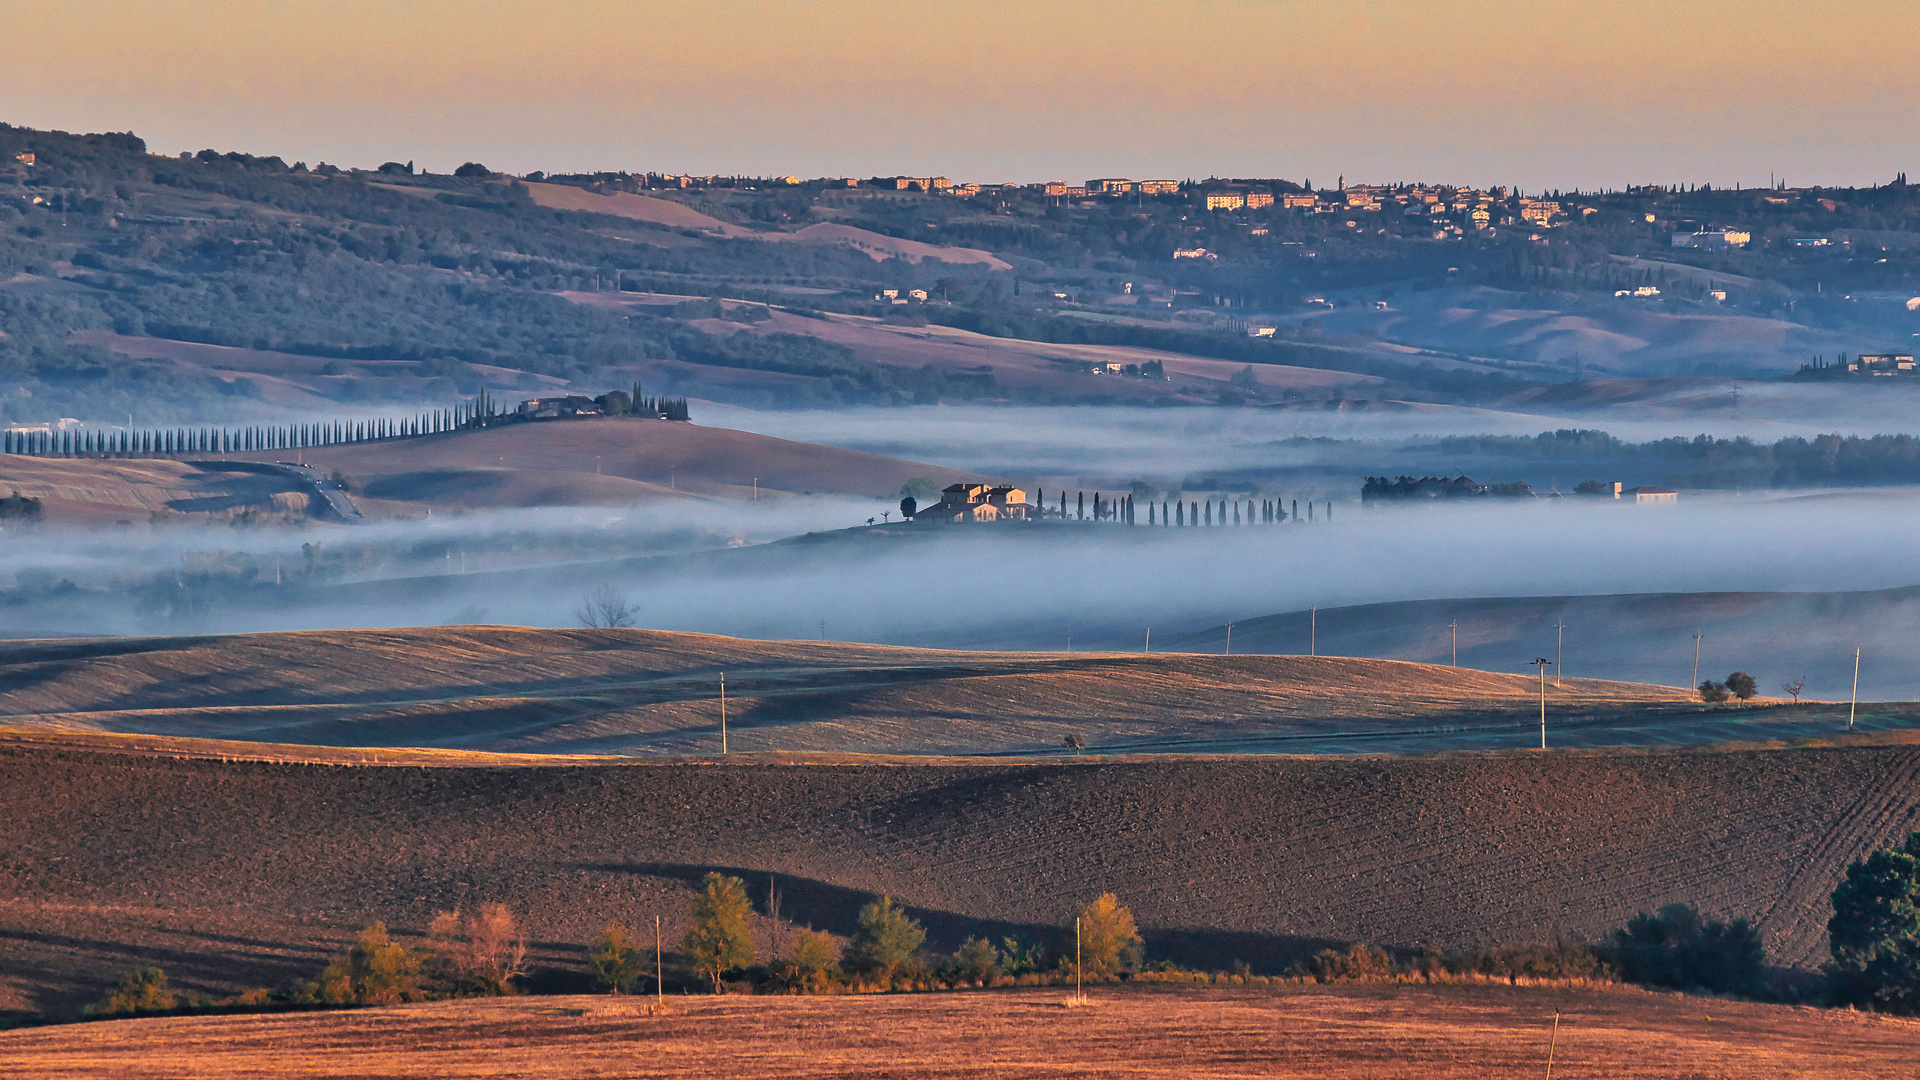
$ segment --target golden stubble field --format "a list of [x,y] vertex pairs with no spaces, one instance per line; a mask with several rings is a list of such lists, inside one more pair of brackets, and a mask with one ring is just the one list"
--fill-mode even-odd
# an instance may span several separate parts
[[71,1078],[412,1077],[536,1078],[583,1077],[1111,1077],[1526,1078],[1545,1076],[1551,1047],[1554,1076],[1625,1078],[1894,1078],[1920,1073],[1920,1022],[1872,1015],[1736,1002],[1618,988],[1309,985],[1282,989],[1099,987],[1077,1008],[1066,990],[1046,989],[824,998],[670,997],[665,1016],[648,1016],[648,1000],[578,996],[457,1001],[346,1012],[132,1020],[0,1033],[0,1074],[59,1080]]

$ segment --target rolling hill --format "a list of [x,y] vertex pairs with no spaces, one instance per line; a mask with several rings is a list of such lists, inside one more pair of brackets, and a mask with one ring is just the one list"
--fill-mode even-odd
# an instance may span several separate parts
[[[1320,657],[955,652],[822,642],[773,642],[654,631],[460,627],[380,631],[321,631],[215,637],[30,641],[0,644],[0,725],[22,730],[89,731],[356,747],[437,747],[486,752],[650,755],[713,752],[719,745],[721,675],[728,678],[728,742],[732,751],[974,755],[1055,753],[1072,736],[1095,752],[1336,752],[1534,745],[1538,740],[1536,686],[1525,676],[1386,661]],[[1833,718],[1818,710],[1711,710],[1689,701],[1685,690],[1569,679],[1548,694],[1556,745],[1694,741],[1831,731]]]
[[227,462],[273,463],[297,458],[317,470],[347,476],[355,501],[368,516],[410,516],[428,508],[451,509],[629,504],[650,499],[740,499],[801,494],[896,495],[909,479],[926,477],[939,486],[979,478],[960,471],[872,454],[687,423],[609,418],[502,426],[407,439],[294,450],[235,453],[205,460],[42,458],[0,455],[0,488],[45,500],[44,520],[105,522],[156,513],[223,514],[242,509],[305,513],[309,497],[291,480],[222,467]]
[[0,1007],[10,1019],[67,1015],[137,963],[162,965],[182,992],[222,994],[309,977],[365,922],[381,918],[411,941],[438,910],[497,900],[527,918],[538,987],[583,989],[581,945],[610,919],[638,927],[663,914],[669,939],[679,937],[690,889],[711,869],[752,882],[755,942],[766,941],[769,874],[783,891],[782,919],[846,935],[860,904],[877,892],[897,896],[929,930],[929,947],[950,951],[968,933],[1050,940],[1076,902],[1112,890],[1135,910],[1152,956],[1220,968],[1240,957],[1264,973],[1324,946],[1362,938],[1398,948],[1595,938],[1641,911],[1679,900],[1757,921],[1773,962],[1806,971],[1822,961],[1829,894],[1848,863],[1920,823],[1920,747],[1897,745],[1774,750],[1521,752],[1392,758],[1244,758],[1040,764],[724,764],[715,759],[658,765],[375,767],[192,757],[164,749],[81,749],[46,739],[0,743],[0,783],[8,793],[8,827],[0,839]]

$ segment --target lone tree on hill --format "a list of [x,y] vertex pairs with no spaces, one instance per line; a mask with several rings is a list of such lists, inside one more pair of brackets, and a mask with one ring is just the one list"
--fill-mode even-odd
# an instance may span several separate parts
[[1757,683],[1753,676],[1742,671],[1735,671],[1729,675],[1725,682],[1725,686],[1734,696],[1743,701],[1751,699],[1757,691]]
[[1781,688],[1784,693],[1788,694],[1796,705],[1799,697],[1804,690],[1806,680],[1804,676],[1791,682],[1783,683]]
[[1080,934],[1080,953],[1083,978],[1090,980],[1112,980],[1139,967],[1143,953],[1143,943],[1130,910],[1119,903],[1115,894],[1106,893],[1087,904],[1078,914]]
[[1833,963],[1832,986],[1839,999],[1891,1012],[1920,1013],[1920,832],[1911,832],[1901,847],[1882,850],[1852,864],[1832,897],[1834,913],[1827,926]]
[[738,878],[711,872],[705,878],[702,890],[694,899],[691,911],[693,923],[682,939],[681,946],[696,970],[708,976],[716,994],[725,993],[725,974],[753,963],[753,949],[747,921],[750,905],[743,882]]
[[597,587],[583,599],[581,606],[576,611],[576,617],[586,628],[630,628],[635,625],[640,609],[629,601],[624,594],[610,586],[604,584]]
[[925,931],[886,895],[862,907],[858,917],[858,929],[847,950],[848,963],[858,972],[877,975],[889,983],[897,972],[915,961],[925,941]]

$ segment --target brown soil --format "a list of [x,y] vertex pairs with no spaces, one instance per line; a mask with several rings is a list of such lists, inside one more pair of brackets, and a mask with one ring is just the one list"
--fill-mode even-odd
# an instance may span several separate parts
[[42,499],[41,519],[45,522],[94,525],[145,524],[156,515],[226,514],[239,511],[305,516],[310,496],[290,477],[209,469],[189,462],[166,459],[128,459],[38,458],[17,455],[0,455],[0,492]]
[[[896,495],[909,478],[930,477],[939,485],[974,479],[969,473],[867,453],[688,423],[615,418],[514,424],[476,431],[303,450],[302,461],[324,471],[339,471],[351,479],[356,493],[370,493],[374,499],[451,507],[482,505],[554,505],[694,494],[722,498],[750,498],[757,478],[761,495],[842,493],[869,496]],[[229,455],[237,460],[284,460],[291,450]],[[530,477],[507,477],[503,473],[528,473]]]
[[1097,988],[1083,1007],[1070,1007],[1061,991],[1012,991],[835,998],[673,998],[664,1016],[648,1015],[646,1000],[583,997],[466,1001],[339,1013],[124,1021],[0,1034],[0,1071],[39,1077],[335,1077],[1116,1077],[1488,1078],[1541,1076],[1551,1053],[1555,1076],[1624,1078],[1908,1077],[1920,1066],[1920,1027],[1908,1020],[1634,992],[1531,988],[1367,986],[1270,990]]
[[[0,722],[14,729],[112,732],[343,746],[436,747],[515,753],[704,753],[718,749],[721,675],[728,680],[728,731],[731,750],[962,755],[1057,752],[1071,735],[1096,752],[1369,749],[1537,746],[1538,686],[1526,676],[1391,661],[1322,657],[958,652],[821,642],[774,642],[655,631],[464,627],[300,632],[191,638],[61,640],[0,644]],[[1623,741],[1610,733],[1625,723],[1656,724],[1670,741],[1678,729],[1730,715],[1689,702],[1684,690],[1571,678],[1546,690],[1556,745]]]
[[66,1016],[136,964],[160,964],[184,991],[218,996],[311,976],[355,929],[376,917],[413,936],[440,910],[497,899],[524,913],[536,943],[540,987],[582,986],[581,946],[609,919],[639,928],[663,914],[670,940],[678,936],[690,886],[710,869],[739,874],[753,886],[756,950],[769,942],[765,884],[778,874],[784,920],[846,934],[869,895],[899,896],[930,929],[930,947],[951,951],[967,933],[1051,940],[1076,903],[1112,890],[1137,913],[1152,956],[1220,969],[1239,957],[1265,973],[1326,945],[1366,939],[1401,948],[1597,938],[1640,911],[1678,900],[1757,920],[1774,962],[1807,970],[1822,961],[1829,895],[1848,863],[1920,822],[1920,747],[1886,746],[1758,751],[1505,753],[1402,758],[1254,758],[1034,765],[722,765],[713,761],[658,765],[367,767],[215,760],[0,744],[0,789],[8,793],[8,824],[0,845],[0,1017]]

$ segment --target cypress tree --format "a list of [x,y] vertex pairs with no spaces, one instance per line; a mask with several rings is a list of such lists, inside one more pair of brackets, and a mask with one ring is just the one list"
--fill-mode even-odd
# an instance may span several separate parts
[[1085,520],[1085,494],[1083,491],[1078,493],[1076,515],[1077,513],[1077,520]]

